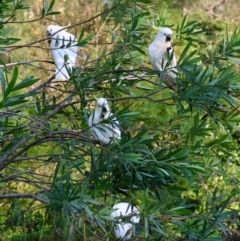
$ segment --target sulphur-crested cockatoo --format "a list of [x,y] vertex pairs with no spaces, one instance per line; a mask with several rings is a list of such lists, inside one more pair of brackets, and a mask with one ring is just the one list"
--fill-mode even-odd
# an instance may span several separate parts
[[[123,240],[127,240],[131,238],[132,234],[133,223],[139,223],[140,219],[139,214],[139,212],[137,208],[128,203],[122,202],[123,203],[118,203],[113,206],[114,211],[111,213],[110,217],[113,218],[118,218],[118,222],[115,225],[115,227],[114,232],[117,239]],[[131,218],[129,218],[129,221],[124,218],[126,220],[122,220],[120,217],[122,216],[123,217],[131,216]]]
[[100,122],[109,117],[113,115],[112,114],[109,107],[106,99],[104,98],[100,98],[97,100],[97,104],[95,109],[88,119],[88,124],[90,128],[90,131],[93,137],[93,139],[99,141],[104,144],[108,144],[110,143],[112,139],[121,139],[121,132],[119,128],[119,123],[116,118],[109,120],[110,123],[103,123],[101,124]]
[[164,84],[170,88],[176,90],[176,84],[174,80],[177,71],[175,67],[176,67],[177,63],[173,48],[171,44],[172,32],[173,31],[169,28],[165,27],[159,29],[159,31],[157,35],[151,44],[149,45],[148,50],[149,58],[152,65],[153,70],[159,71],[163,71],[164,69],[168,69],[167,74],[163,79]]
[[64,30],[61,30],[63,27],[55,25],[51,25],[49,26],[48,26],[46,31],[47,37],[49,37],[50,48],[51,54],[56,66],[55,78],[62,80],[68,80],[69,78],[69,73],[67,72],[71,72],[73,67],[75,67],[76,60],[77,56],[77,51],[78,49],[76,45],[77,44],[75,36],[69,33]]

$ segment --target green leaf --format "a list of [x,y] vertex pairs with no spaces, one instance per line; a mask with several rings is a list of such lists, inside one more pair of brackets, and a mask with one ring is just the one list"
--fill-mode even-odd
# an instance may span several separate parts
[[132,116],[139,115],[139,112],[131,112],[127,113],[124,113],[119,116],[123,117],[127,117]]
[[139,2],[146,3],[144,4],[149,4],[153,2],[153,0],[136,0]]
[[2,104],[2,107],[7,107],[21,104],[26,102],[28,101],[30,101],[25,99],[26,97],[30,97],[35,95],[38,93],[36,92],[29,92],[25,94],[22,94],[12,97],[4,99],[1,104]]
[[47,13],[49,8],[48,1],[48,0],[43,0],[44,4],[44,10],[45,8]]
[[229,138],[229,134],[224,134],[226,135],[223,135],[219,138],[217,138],[213,141],[210,142],[205,145],[209,147],[210,147],[217,144],[221,143],[225,140],[226,140],[228,136]]
[[203,168],[199,166],[192,165],[188,165],[187,168],[189,169],[203,173],[207,172],[206,171],[205,168]]
[[12,91],[14,91],[22,89],[30,86],[34,84],[41,79],[34,79],[34,77],[32,76],[30,76],[24,79],[14,87]]
[[93,38],[94,35],[90,34],[92,35],[88,35],[87,37],[79,39],[77,44],[76,45],[76,46],[83,47],[84,47],[88,42],[89,41]]
[[62,12],[55,11],[54,12],[50,12],[45,14],[45,16],[54,15],[62,14],[60,13]]
[[182,215],[191,214],[191,211],[186,209],[184,208],[186,207],[175,207],[173,208],[168,210],[167,213],[172,214],[177,214]]
[[43,7],[40,14],[42,18],[45,16],[45,9]]
[[136,17],[132,19],[131,24],[131,29],[130,30],[132,31],[137,27],[139,19],[137,18],[139,17]]
[[146,52],[140,48],[135,45],[131,44],[131,48],[135,50],[144,55],[146,55]]
[[6,98],[11,92],[12,90],[13,92],[13,89],[17,80],[18,74],[18,69],[16,65],[13,70],[12,78],[8,85],[7,86],[6,90],[4,94],[4,98]]
[[49,11],[53,8],[55,1],[56,0],[52,0],[48,8],[48,12]]
[[122,153],[117,155],[119,156],[117,157],[122,158],[128,160],[135,161],[142,160],[142,155],[137,153]]
[[0,78],[1,82],[2,94],[2,99],[4,95],[5,94],[6,86],[6,81],[4,73],[2,68],[0,68]]
[[178,64],[182,65],[181,64],[182,61],[183,63],[183,60],[189,50],[192,45],[192,44],[191,40],[184,49],[178,60]]
[[79,41],[83,38],[84,34],[84,30],[83,28],[80,34],[79,38],[78,42]]
[[235,63],[240,64],[240,58],[231,56],[227,56],[227,58],[231,61]]
[[3,101],[2,103],[2,107],[8,107],[12,106],[19,105],[28,101],[29,100],[20,99],[16,97],[14,98],[9,98]]

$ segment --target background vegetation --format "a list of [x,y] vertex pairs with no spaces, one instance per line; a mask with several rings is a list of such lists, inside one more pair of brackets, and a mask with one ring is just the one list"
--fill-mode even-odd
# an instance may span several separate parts
[[[133,240],[239,240],[239,146],[239,89],[240,33],[237,27],[239,4],[235,1],[180,1],[125,0],[97,1],[58,1],[2,0],[0,4],[0,58],[1,62],[0,77],[1,82],[0,117],[0,187],[0,220],[1,240],[114,240],[113,233],[114,221],[109,218],[112,204],[125,200],[135,205],[140,211],[141,221],[134,229]],[[151,68],[147,54],[147,47],[157,33],[153,26],[170,26],[174,31],[174,43],[178,62],[177,93],[162,86],[162,79]],[[79,49],[77,66],[68,82],[60,82],[54,79],[54,67],[45,35],[48,24],[69,25],[67,30],[77,36]],[[87,120],[95,106],[95,100],[99,97],[107,98],[113,112],[120,122],[123,137],[120,142],[105,146],[92,140],[87,125]]]

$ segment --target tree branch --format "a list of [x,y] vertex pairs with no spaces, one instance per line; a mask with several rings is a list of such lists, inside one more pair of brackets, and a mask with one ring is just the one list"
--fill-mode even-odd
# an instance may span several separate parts
[[10,193],[8,194],[0,194],[0,199],[9,199],[14,198],[12,199],[17,198],[27,198],[34,199],[43,203],[48,203],[48,201],[40,196],[39,197],[38,193]]
[[24,64],[29,65],[32,63],[36,62],[40,62],[54,64],[54,63],[53,61],[45,60],[40,60],[36,59],[36,60],[23,61],[19,62],[10,63],[2,65],[0,65],[0,68],[15,66],[20,65],[26,65]]
[[[61,29],[55,32],[56,33],[57,33],[63,30],[70,28],[72,28],[76,26],[82,25],[86,23],[90,22],[95,19],[110,12],[117,7],[117,5],[113,6],[113,7],[108,9],[103,12],[100,13],[96,15],[95,16],[83,21],[64,27]],[[10,52],[16,49],[27,47],[28,47],[37,43],[42,42],[49,39],[47,36],[46,38],[42,38],[42,39],[31,42],[24,45],[11,46],[11,48],[6,47],[6,46],[1,48],[6,48],[9,50],[6,52]],[[20,22],[7,22],[10,23],[22,23]],[[37,20],[33,20],[36,21],[38,21]],[[39,20],[41,19],[37,19]]]

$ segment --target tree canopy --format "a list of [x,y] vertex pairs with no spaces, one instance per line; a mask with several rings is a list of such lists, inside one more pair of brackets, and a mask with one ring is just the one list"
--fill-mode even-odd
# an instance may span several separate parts
[[[239,178],[239,146],[239,93],[240,33],[234,22],[226,23],[219,19],[221,9],[210,17],[194,18],[177,9],[175,1],[168,3],[150,0],[66,1],[40,1],[35,3],[25,0],[2,0],[0,4],[1,19],[0,24],[1,67],[0,72],[1,89],[0,102],[0,169],[1,201],[0,216],[2,240],[115,240],[113,231],[116,220],[110,218],[111,207],[118,202],[127,202],[137,207],[140,213],[140,223],[134,225],[132,240],[238,240]],[[78,54],[77,65],[73,70],[68,81],[59,81],[54,78],[55,66],[50,54],[48,39],[45,34],[46,27],[51,24],[63,26],[77,38]],[[159,73],[152,70],[146,49],[157,33],[156,28],[168,26],[174,31],[173,40],[177,61],[176,92],[163,84],[167,69]],[[93,139],[89,130],[88,119],[95,108],[96,100],[101,97],[107,98],[113,115],[103,123],[111,123],[114,117],[118,119],[122,138],[105,145]],[[220,1],[218,6],[225,7],[225,1]],[[213,11],[217,6],[211,6]]]

